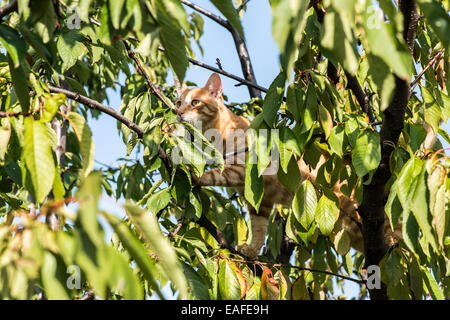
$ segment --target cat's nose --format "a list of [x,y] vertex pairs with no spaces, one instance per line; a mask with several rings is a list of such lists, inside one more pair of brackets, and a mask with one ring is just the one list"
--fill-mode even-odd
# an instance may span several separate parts
[[181,109],[177,109],[177,113],[179,117],[180,116],[184,113]]

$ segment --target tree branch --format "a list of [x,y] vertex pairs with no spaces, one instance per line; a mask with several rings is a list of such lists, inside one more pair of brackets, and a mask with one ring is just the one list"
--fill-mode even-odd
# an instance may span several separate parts
[[373,124],[376,120],[371,108],[370,104],[370,100],[369,98],[364,92],[356,76],[352,75],[346,71],[345,70],[345,74],[347,78],[347,88],[348,88],[352,91],[356,98],[360,106],[364,113],[366,113],[368,117],[371,124]]
[[0,20],[1,20],[7,15],[17,10],[18,8],[18,4],[17,0],[13,0],[4,6],[0,8]]
[[444,49],[443,49],[439,51],[438,51],[428,63],[425,68],[424,67],[421,71],[411,83],[410,86],[411,89],[415,86],[424,74],[438,59],[442,57],[444,53]]
[[[249,54],[246,44],[244,40],[236,29],[226,20],[212,13],[205,9],[186,0],[181,0],[182,3],[190,7],[200,13],[206,16],[219,24],[228,30],[231,34],[236,47],[237,52],[241,65],[241,67],[244,77],[248,83],[256,84],[256,80]],[[247,85],[249,92],[251,98],[261,98],[261,90],[254,86],[250,86],[249,84],[245,83]],[[245,5],[248,1],[242,4]],[[239,8],[236,10],[239,12]]]
[[304,271],[308,271],[314,273],[321,273],[341,278],[347,280],[352,281],[359,284],[366,284],[366,281],[364,280],[357,279],[342,275],[334,273],[329,271],[310,268],[298,266],[296,266],[288,264],[274,263],[258,261],[250,261],[241,259],[237,259],[223,256],[219,254],[218,258],[223,259],[230,260],[235,262],[239,262],[254,265],[266,266],[275,267],[282,267],[295,269]]
[[182,3],[188,6],[198,12],[202,14],[211,19],[222,26],[228,29],[230,28],[230,25],[227,20],[224,19],[219,16],[214,14],[207,10],[189,1],[185,0],[181,0],[181,4]]
[[250,0],[244,0],[242,3],[236,10],[239,12],[245,7]]
[[[246,80],[242,78],[231,73],[225,71],[197,60],[190,57],[188,57],[188,61],[192,64],[220,74],[244,84],[245,85],[249,86],[261,91],[266,92],[269,90],[266,88]],[[162,47],[158,47],[159,50],[164,52],[166,50]]]
[[151,90],[154,95],[167,107],[171,109],[175,109],[174,108],[165,98],[160,92],[156,86],[152,83],[147,73],[142,66],[140,62],[133,51],[125,40],[122,41],[127,51],[128,56],[135,62],[136,66],[139,71],[144,77],[146,81],[147,84]]
[[[138,137],[142,138],[145,133],[146,132],[133,122],[116,111],[112,108],[106,106],[94,100],[87,97],[71,91],[57,87],[52,86],[48,86],[51,93],[63,93],[69,98],[81,103],[89,108],[93,109],[98,110],[111,116],[126,126],[131,130],[137,133]],[[164,151],[161,147],[158,147],[158,155],[161,159],[165,165],[169,173],[172,173],[173,167],[169,157]]]
[[[405,113],[410,95],[409,82],[395,76],[395,85],[393,98],[384,113],[383,123],[380,131],[381,149],[381,159],[380,164],[373,176],[370,184],[364,185],[363,192],[363,199],[358,211],[362,218],[362,229],[366,262],[366,265],[378,265],[381,260],[388,250],[385,240],[384,227],[385,218],[384,203],[385,194],[386,194],[385,186],[388,180],[391,176],[390,167],[390,157],[397,143],[403,129]],[[411,54],[413,49],[415,34],[417,26],[418,17],[416,3],[412,0],[401,0],[399,4],[402,13],[404,17],[404,31],[403,35]],[[369,290],[371,299],[388,299],[386,286],[383,284],[381,289],[375,289]]]

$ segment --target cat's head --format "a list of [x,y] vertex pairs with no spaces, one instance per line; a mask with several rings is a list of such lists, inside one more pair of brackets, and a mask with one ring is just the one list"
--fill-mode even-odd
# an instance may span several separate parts
[[213,73],[209,78],[207,82],[203,88],[184,89],[180,94],[176,102],[177,113],[178,115],[177,120],[188,122],[195,125],[200,123],[203,129],[207,129],[214,124],[220,110],[223,106],[222,87],[222,83],[220,77],[217,73]]

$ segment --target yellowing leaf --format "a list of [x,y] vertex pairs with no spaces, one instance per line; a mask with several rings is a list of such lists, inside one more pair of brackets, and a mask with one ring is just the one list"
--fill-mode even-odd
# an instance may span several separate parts
[[280,292],[278,281],[276,281],[270,269],[266,267],[265,266],[261,277],[260,291],[261,289],[260,295],[262,300],[277,300],[279,296],[279,292]]

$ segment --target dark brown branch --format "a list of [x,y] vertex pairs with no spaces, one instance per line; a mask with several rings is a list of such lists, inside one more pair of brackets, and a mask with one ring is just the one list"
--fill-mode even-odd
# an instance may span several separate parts
[[182,3],[188,6],[198,12],[202,14],[211,19],[222,26],[228,29],[230,26],[227,20],[224,19],[197,5],[192,3],[192,2],[185,0],[181,0],[181,4]]
[[[197,60],[190,57],[188,57],[188,60],[191,64],[199,66],[206,69],[220,74],[237,81],[244,84],[245,85],[250,86],[261,91],[266,92],[268,91],[268,89],[259,85],[256,84],[248,81],[240,77],[233,74],[220,69]],[[157,48],[161,51],[165,51],[166,50],[162,47]]]
[[11,13],[17,10],[18,8],[18,4],[17,0],[13,0],[4,6],[0,8],[0,20],[1,20],[6,16]]
[[[94,100],[87,97],[71,91],[57,87],[49,86],[50,93],[63,93],[69,98],[81,103],[89,108],[93,109],[98,110],[111,116],[126,126],[133,131],[136,132],[139,138],[142,138],[145,133],[146,132],[133,122],[116,111],[112,108],[106,106]],[[166,167],[169,173],[172,173],[173,167],[169,157],[160,146],[158,149],[158,157],[162,160]]]
[[245,7],[250,0],[244,0],[242,3],[236,10],[239,12]]
[[374,123],[376,119],[375,118],[370,105],[370,101],[369,97],[365,94],[356,76],[351,74],[346,71],[345,72],[347,79],[347,88],[351,90],[355,96],[358,102],[364,113],[366,113],[369,119],[370,123]]
[[123,43],[127,51],[128,56],[135,62],[136,66],[139,71],[144,77],[146,81],[147,84],[151,90],[154,95],[167,107],[173,109],[173,107],[165,98],[160,92],[156,86],[152,83],[147,73],[143,68],[139,60],[136,56],[134,52],[130,47],[126,41],[127,40],[123,40]]
[[[138,138],[142,138],[145,132],[138,126],[130,120],[114,110],[94,100],[74,92],[54,86],[49,86],[50,93],[63,93],[69,98],[83,104],[89,108],[98,110],[111,116],[138,134]],[[228,243],[224,237],[221,230],[215,227],[206,217],[203,216],[195,222],[203,227],[217,240],[221,247],[229,249],[232,253],[238,253]],[[158,149],[158,156],[164,163],[169,173],[173,172],[173,166],[170,158],[160,146]]]
[[[219,24],[228,30],[231,34],[233,38],[241,65],[241,67],[244,77],[248,83],[256,84],[256,79],[246,44],[244,40],[236,29],[226,20],[212,13],[205,9],[186,0],[181,0],[182,3],[190,7],[200,13],[206,16]],[[261,90],[255,86],[251,86],[246,83],[249,91],[250,97],[255,98],[261,98]]]
[[[384,112],[383,124],[380,131],[381,149],[381,159],[380,164],[373,176],[370,184],[364,185],[363,192],[363,199],[358,211],[362,218],[362,224],[366,265],[378,265],[381,260],[388,250],[385,240],[384,227],[385,220],[384,201],[386,191],[385,187],[387,182],[391,176],[390,167],[390,157],[396,146],[404,125],[405,112],[410,95],[409,82],[400,78],[395,75],[395,86],[392,100]],[[411,54],[412,53],[418,18],[416,3],[412,0],[402,0],[399,4],[402,13],[404,17],[404,33],[403,35]],[[388,299],[386,287],[383,283],[382,288],[369,290],[371,299]]]
[[216,240],[219,244],[221,248],[225,248],[229,250],[231,252],[237,254],[239,254],[227,241],[224,236],[221,230],[213,225],[203,214],[199,219],[194,222],[198,224],[207,230]]

